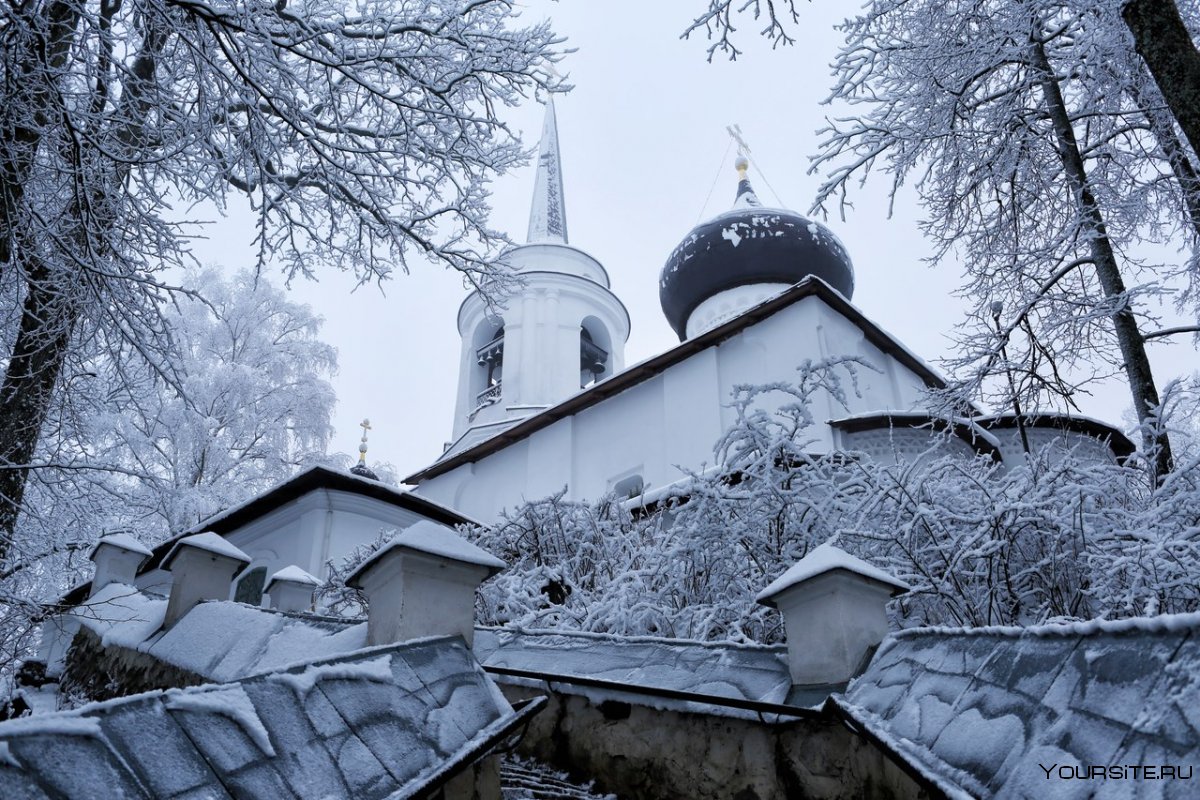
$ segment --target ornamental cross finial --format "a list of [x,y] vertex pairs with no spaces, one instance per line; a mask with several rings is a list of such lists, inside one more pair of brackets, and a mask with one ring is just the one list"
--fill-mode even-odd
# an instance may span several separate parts
[[368,448],[367,441],[368,431],[372,430],[369,419],[365,419],[359,424],[363,429],[363,433],[360,444],[358,448],[359,454],[359,464],[365,464],[365,459]]
[[734,124],[727,127],[727,131],[738,147],[738,154],[742,156],[748,157],[751,151],[751,149],[744,139],[741,130],[740,125]]

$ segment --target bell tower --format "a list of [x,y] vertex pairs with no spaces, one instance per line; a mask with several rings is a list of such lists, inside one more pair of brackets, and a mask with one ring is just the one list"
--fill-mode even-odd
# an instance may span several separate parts
[[524,284],[500,308],[490,307],[476,291],[469,295],[460,306],[457,323],[462,343],[459,382],[452,443],[447,453],[460,451],[507,428],[624,369],[623,348],[629,334],[629,314],[611,290],[609,276],[598,260],[568,243],[567,223],[555,110],[552,97],[547,99],[526,244],[511,248],[501,255],[501,261],[520,274]]

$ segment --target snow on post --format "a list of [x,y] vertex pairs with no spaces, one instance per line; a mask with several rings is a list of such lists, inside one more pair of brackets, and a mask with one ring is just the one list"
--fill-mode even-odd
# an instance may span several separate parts
[[271,608],[287,612],[297,612],[311,609],[313,601],[313,592],[321,583],[319,579],[297,566],[293,565],[280,570],[271,576],[266,586],[266,591],[270,598]]
[[460,537],[448,527],[424,519],[401,532],[357,568],[346,580],[346,585],[364,590],[368,601],[368,645],[392,644],[430,635],[461,635],[469,646],[473,644],[475,591],[482,582],[505,568],[504,562]]
[[138,568],[152,554],[150,550],[128,533],[120,532],[102,536],[89,552],[89,558],[95,563],[95,572],[91,585],[90,596],[94,596],[102,588],[112,583],[134,584]]
[[251,562],[250,557],[216,533],[204,532],[179,539],[162,562],[162,568],[172,572],[172,584],[163,627],[169,629],[199,602],[214,599],[228,599],[232,580]]
[[778,609],[784,616],[791,678],[794,684],[804,685],[845,683],[856,674],[868,652],[880,643],[888,631],[885,607],[890,598],[910,590],[908,586],[884,571],[826,542],[813,550],[760,592],[756,598],[759,603]]

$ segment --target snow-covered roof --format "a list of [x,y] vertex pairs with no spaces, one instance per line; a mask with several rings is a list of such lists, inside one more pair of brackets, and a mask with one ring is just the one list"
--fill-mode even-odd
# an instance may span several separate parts
[[387,554],[399,548],[443,557],[452,560],[488,568],[489,576],[507,567],[504,562],[490,553],[464,539],[448,527],[423,519],[399,533],[360,565],[346,580],[347,585],[357,586],[359,578]]
[[[557,687],[583,678],[575,690],[604,697],[606,690],[595,685],[597,681],[609,684],[608,694],[621,685],[623,696],[665,690],[709,697],[778,705],[793,703],[792,687],[785,647],[704,642],[641,636],[631,637],[581,632],[477,627],[474,639],[475,656],[489,669],[513,670],[544,675]],[[712,713],[715,709],[691,704],[690,710]],[[647,701],[656,706],[666,707],[672,704],[659,699]],[[815,698],[815,703],[825,700],[825,694]],[[515,679],[500,675],[501,682]]]
[[162,626],[167,605],[166,599],[146,594],[131,586],[115,582],[103,587],[94,595],[72,609],[71,614],[99,637],[103,646],[115,645],[135,649]]
[[147,557],[153,555],[151,550],[128,533],[121,532],[102,536],[91,549],[88,555],[89,559],[94,558],[100,546],[107,545],[143,555]]
[[529,710],[513,711],[459,639],[444,638],[390,646],[227,684],[151,692],[92,705],[73,712],[59,712],[0,723],[0,782],[6,797],[111,797],[297,798],[328,797],[407,797],[435,792],[440,783],[466,767],[528,718]]
[[291,565],[280,570],[273,574],[269,579],[266,585],[266,591],[270,591],[270,586],[276,582],[287,582],[312,586],[317,586],[321,585],[321,581],[317,578],[301,568],[295,565]]
[[244,564],[249,564],[252,558],[221,536],[211,531],[186,536],[176,541],[161,563],[161,568],[169,570],[172,562],[183,547],[191,547],[234,560]]
[[[1089,436],[1108,442],[1110,448],[1119,459],[1123,459],[1136,452],[1136,446],[1123,431],[1109,423],[1092,417],[1073,413],[1067,414],[1040,411],[1021,415],[1021,423],[1030,428],[1046,428]],[[977,417],[974,421],[985,428],[1009,429],[1017,427],[1017,415],[1010,412]]]
[[[1040,764],[1086,769],[1091,765],[1200,765],[1200,614],[1107,623],[1041,626],[1033,629],[909,630],[885,640],[869,667],[833,702],[877,740],[951,797],[1042,797],[1067,785],[1056,773],[1051,784]],[[1130,773],[1125,780],[1069,781],[1086,793],[1103,789],[1118,797],[1141,786]],[[1185,781],[1162,782],[1164,796],[1189,796],[1192,789]]]
[[223,510],[197,524],[190,532],[210,530],[226,534],[313,490],[325,488],[337,489],[364,495],[421,513],[439,522],[451,525],[479,523],[446,506],[415,494],[407,489],[400,489],[344,471],[317,465],[303,470],[292,477],[238,504]]
[[209,680],[224,682],[278,669],[316,658],[327,658],[361,649],[367,646],[367,623],[342,622],[306,615],[293,615],[229,601],[210,601],[198,604],[166,632],[136,645],[136,649],[160,661],[188,671]]
[[773,598],[784,591],[819,575],[837,570],[847,571],[892,587],[899,593],[909,591],[910,587],[887,572],[828,543],[824,543],[811,551],[790,568],[759,592],[756,598],[757,602],[774,607]]

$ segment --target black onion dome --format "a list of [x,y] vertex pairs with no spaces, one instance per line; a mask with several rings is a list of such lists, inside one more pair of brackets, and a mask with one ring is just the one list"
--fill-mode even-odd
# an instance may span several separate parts
[[694,228],[671,253],[660,275],[660,303],[664,314],[681,341],[685,339],[688,316],[703,302],[721,292],[741,286],[762,283],[794,284],[811,275],[821,278],[848,299],[852,296],[854,285],[853,268],[847,252],[837,237],[824,226],[792,211],[759,207],[748,182],[743,178],[739,185],[738,202],[742,205]]
[[377,474],[363,463],[357,463],[349,470],[352,474],[372,480],[379,480]]

